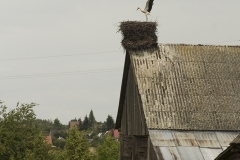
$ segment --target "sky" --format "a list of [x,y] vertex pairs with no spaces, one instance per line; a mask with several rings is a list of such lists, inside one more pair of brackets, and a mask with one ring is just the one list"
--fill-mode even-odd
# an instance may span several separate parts
[[[39,104],[34,108],[37,118],[54,120],[55,118],[59,119],[61,123],[66,124],[72,119],[77,118],[83,119],[92,109],[97,121],[105,121],[109,114],[115,119],[117,114],[119,101],[125,54],[124,50],[121,46],[121,34],[117,32],[120,22],[129,20],[138,21],[145,21],[145,15],[139,11],[136,11],[137,7],[145,8],[146,0],[123,0],[119,1],[111,0],[95,0],[91,1],[75,0],[68,1],[60,0],[24,0],[20,1],[12,0],[0,0],[0,99],[7,106],[8,110],[16,108],[17,102],[24,103],[29,103],[33,102]],[[204,0],[200,1],[194,0],[155,0],[149,20],[158,22],[158,43],[167,43],[205,44],[220,45],[240,45],[240,22],[238,19],[240,12],[239,8],[240,4],[240,0]]]

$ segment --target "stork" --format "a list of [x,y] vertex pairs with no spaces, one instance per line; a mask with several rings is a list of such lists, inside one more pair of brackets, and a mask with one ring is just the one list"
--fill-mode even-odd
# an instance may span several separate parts
[[146,5],[143,11],[139,6],[137,9],[138,10],[139,8],[141,12],[145,14],[146,18],[146,21],[148,21],[148,17],[146,16],[150,15],[150,12],[152,8],[153,2],[155,0],[148,0],[146,3]]

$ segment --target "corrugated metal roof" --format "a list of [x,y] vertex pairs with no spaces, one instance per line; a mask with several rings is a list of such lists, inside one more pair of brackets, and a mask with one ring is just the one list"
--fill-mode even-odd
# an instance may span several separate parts
[[161,159],[159,156],[159,159],[168,160],[181,160],[181,158],[176,147],[159,147],[160,151],[160,152],[162,156]]
[[239,135],[230,143],[233,144],[240,144],[240,135]]
[[224,151],[219,154],[215,159],[216,160],[223,160],[228,159],[231,157],[233,160],[235,157],[234,158],[232,157],[230,156],[232,156],[238,152],[239,151],[239,147],[238,147],[240,143],[240,136],[239,134],[236,138],[235,134],[231,135],[235,137],[235,138],[230,144],[230,146],[226,147],[222,147]]
[[[203,155],[202,155],[200,150],[199,147],[184,147],[178,146],[180,147],[177,147],[179,153],[182,160],[204,160]],[[167,159],[170,160],[172,159]]]
[[226,150],[227,146],[229,146],[229,142],[230,142],[238,136],[239,132],[215,132],[217,136],[217,138],[219,142],[222,147],[225,147]]
[[172,132],[176,141],[178,147],[179,146],[198,146],[197,142],[193,133],[194,132],[188,131],[176,131]]
[[206,148],[200,148],[200,149],[205,160],[214,160],[214,158],[215,158],[224,150],[220,149]]
[[199,146],[202,147],[218,148],[222,148],[221,147],[218,140],[215,132],[194,132],[194,133],[196,140],[197,141]]
[[135,52],[130,52],[130,56],[143,106],[145,116],[148,128],[155,129],[197,130],[240,130],[240,82],[239,78],[240,66],[240,46],[231,47],[227,46],[210,46],[188,45],[176,45],[166,44],[164,45],[159,45],[159,50],[151,50]]
[[167,131],[160,131],[160,132],[157,130],[149,130],[149,135],[154,146],[175,146],[175,141],[173,137],[171,132]]
[[173,160],[177,159],[184,160],[198,160],[196,159],[205,160],[212,160],[224,150],[227,146],[222,147],[220,144],[224,145],[229,144],[232,140],[230,137],[236,138],[233,136],[238,134],[238,132],[234,132],[206,131],[186,131],[166,130],[149,130],[149,136],[154,148],[157,155],[159,159],[168,160]]
[[225,150],[229,147],[222,147],[222,150]]

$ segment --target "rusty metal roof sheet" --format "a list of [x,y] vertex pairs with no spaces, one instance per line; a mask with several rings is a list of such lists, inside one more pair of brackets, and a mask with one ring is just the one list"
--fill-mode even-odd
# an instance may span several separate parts
[[159,44],[159,50],[150,49],[146,51],[129,52],[131,63],[133,67],[139,91],[148,128],[153,129],[165,129],[188,130],[217,130],[221,131],[240,130],[240,82],[239,78],[240,68],[240,46],[211,46],[189,45]]
[[197,142],[194,135],[192,131],[175,131],[173,132],[172,132],[176,141],[178,147],[179,146],[198,146]]
[[[239,134],[239,132],[215,132],[217,136],[217,138],[221,146],[226,148],[227,147],[229,146],[229,142],[233,142],[231,141],[236,138]],[[240,141],[239,142],[240,144]]]
[[203,156],[199,148],[200,147],[182,147],[181,146],[177,147],[177,148],[182,160],[204,160]]
[[202,154],[205,160],[214,160],[214,158],[215,158],[224,150],[220,149],[206,148],[200,148]]
[[233,144],[240,144],[240,135],[239,135],[230,143]]
[[151,139],[151,141],[154,147],[155,146],[176,146],[175,143],[175,141],[173,137],[171,132],[163,130],[162,131],[156,130],[149,130],[149,135]]
[[194,133],[196,140],[197,141],[199,146],[202,147],[218,148],[222,148],[221,147],[218,140],[215,132],[194,132]]
[[174,160],[178,159],[183,160],[212,160],[220,154],[225,148],[229,146],[230,142],[236,137],[239,132],[235,131],[236,132],[231,132],[209,131],[186,131],[166,130],[149,130],[150,139],[157,155],[159,159],[168,160]]
[[159,159],[166,160],[181,160],[181,158],[178,151],[176,147],[159,147],[158,150],[159,148],[160,155],[158,155]]

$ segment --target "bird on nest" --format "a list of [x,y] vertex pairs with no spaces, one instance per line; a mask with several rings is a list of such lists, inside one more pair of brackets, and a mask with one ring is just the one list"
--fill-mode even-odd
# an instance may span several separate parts
[[146,18],[146,21],[148,21],[148,17],[146,16],[150,15],[150,12],[152,8],[153,2],[155,0],[148,0],[146,3],[146,5],[143,11],[139,6],[137,9],[138,10],[139,8],[141,12],[145,14]]

